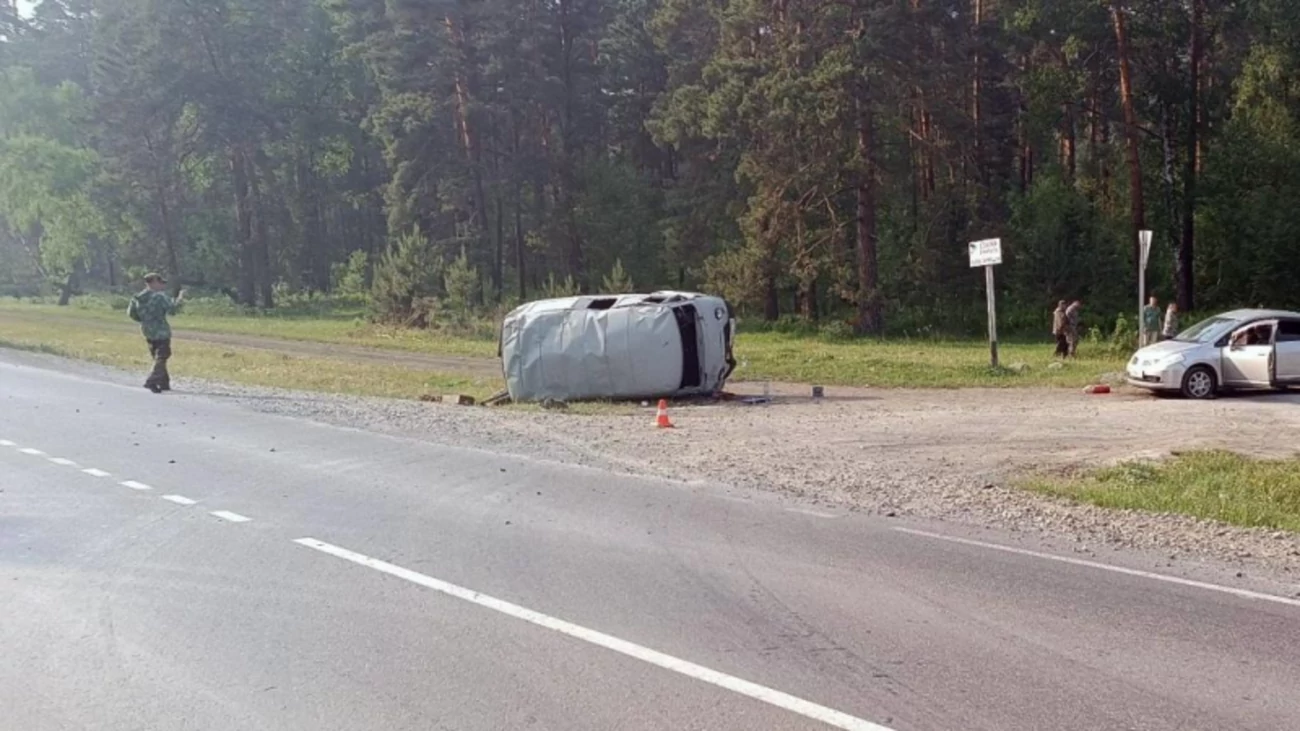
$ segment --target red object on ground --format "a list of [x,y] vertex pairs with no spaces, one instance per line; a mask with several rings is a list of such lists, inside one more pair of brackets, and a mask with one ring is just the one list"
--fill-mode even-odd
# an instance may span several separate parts
[[1085,387],[1084,391],[1085,393],[1093,395],[1102,395],[1112,393],[1111,388],[1107,385],[1102,384]]
[[656,427],[662,429],[669,429],[674,427],[669,418],[668,413],[668,403],[666,399],[661,399],[658,404],[656,419]]

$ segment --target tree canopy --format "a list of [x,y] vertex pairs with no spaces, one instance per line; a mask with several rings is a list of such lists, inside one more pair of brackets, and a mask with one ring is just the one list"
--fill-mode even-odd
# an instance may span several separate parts
[[0,292],[121,286],[144,270],[163,270],[175,281],[226,292],[244,306],[272,307],[279,292],[371,291],[393,319],[420,324],[441,309],[483,308],[550,293],[631,286],[711,289],[755,317],[848,321],[860,332],[974,331],[983,320],[982,279],[967,268],[966,242],[1000,235],[1007,258],[998,276],[1009,327],[1037,328],[1056,299],[1083,298],[1100,310],[1127,311],[1134,299],[1138,230],[1155,231],[1148,289],[1188,310],[1247,305],[1300,306],[1300,226],[1291,210],[1300,187],[1300,6],[1278,0],[473,0],[41,0],[26,10],[0,5]]

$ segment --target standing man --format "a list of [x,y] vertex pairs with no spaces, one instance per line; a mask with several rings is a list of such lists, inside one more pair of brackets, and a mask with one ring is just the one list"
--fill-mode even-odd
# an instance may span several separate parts
[[1162,332],[1163,338],[1167,340],[1176,338],[1179,333],[1180,322],[1179,311],[1176,303],[1171,302],[1166,310]]
[[1156,343],[1160,341],[1161,324],[1162,314],[1158,305],[1158,297],[1150,296],[1148,304],[1142,309],[1142,334],[1140,347],[1145,347]]
[[1052,316],[1052,334],[1057,342],[1054,357],[1066,358],[1069,354],[1069,343],[1067,337],[1067,304],[1066,300],[1060,300]]
[[1080,339],[1080,312],[1082,305],[1081,301],[1077,300],[1070,304],[1066,311],[1066,331],[1068,347],[1068,356],[1072,358],[1076,357],[1078,344]]
[[148,344],[153,366],[144,386],[156,394],[171,390],[167,362],[171,355],[171,331],[167,317],[178,312],[183,302],[185,292],[181,291],[175,301],[165,293],[166,280],[159,274],[151,273],[145,276],[146,288],[133,297],[128,307],[128,316],[141,324],[142,333]]

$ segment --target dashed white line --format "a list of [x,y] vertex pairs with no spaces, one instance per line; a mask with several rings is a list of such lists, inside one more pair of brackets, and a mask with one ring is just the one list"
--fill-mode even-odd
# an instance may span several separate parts
[[8,440],[0,439],[0,447],[16,447],[17,445],[16,443]]
[[23,454],[34,456],[46,456],[46,453],[40,450],[32,448],[23,448],[18,450]]
[[559,619],[376,559],[310,538],[302,538],[294,542],[308,548],[352,562],[433,590],[627,656],[736,693],[846,731],[891,731],[885,727],[809,701],[692,663],[618,638]]
[[251,519],[242,515],[228,511],[212,511],[210,514],[215,517],[234,523],[242,523],[251,521]]
[[120,482],[120,484],[131,489],[139,491],[149,491],[153,489],[150,485],[131,480]]
[[796,507],[788,507],[784,509],[787,512],[805,515],[823,519],[835,519],[841,516],[836,514],[808,508]]
[[96,468],[88,468],[81,471],[88,475],[95,477],[101,478],[110,476],[110,473]]
[[918,530],[899,527],[893,529],[902,533],[954,543],[1096,569],[1200,589],[1224,593],[1248,599],[1265,601],[1300,607],[1300,600],[1269,594],[1128,568],[1092,561],[1062,556],[992,543],[950,536]]
[[190,506],[194,505],[198,502],[192,499],[179,495],[164,495],[161,499],[183,506]]
[[68,466],[74,467],[78,465],[72,460],[59,457],[51,457],[47,460],[55,465]]

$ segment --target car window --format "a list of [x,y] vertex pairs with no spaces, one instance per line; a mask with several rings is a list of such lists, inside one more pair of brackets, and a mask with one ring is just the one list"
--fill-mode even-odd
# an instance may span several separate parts
[[1224,328],[1232,324],[1234,320],[1228,318],[1214,317],[1200,322],[1179,334],[1174,340],[1186,342],[1207,343],[1216,340]]
[[1300,342],[1300,320],[1287,320],[1279,322],[1277,333],[1276,342]]

